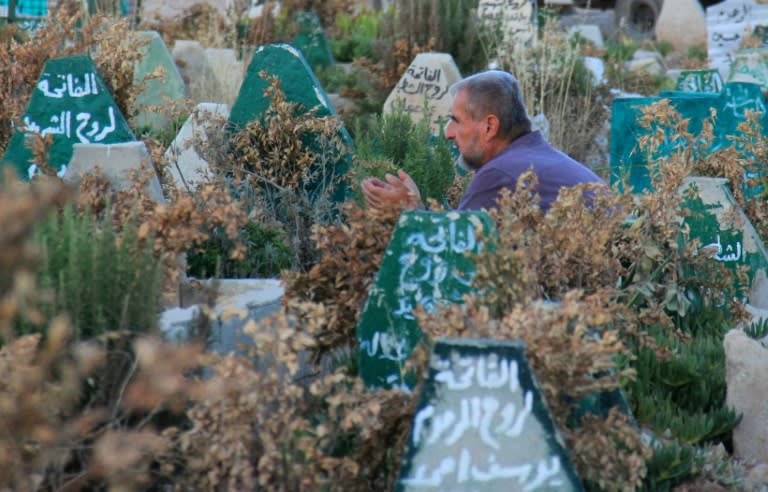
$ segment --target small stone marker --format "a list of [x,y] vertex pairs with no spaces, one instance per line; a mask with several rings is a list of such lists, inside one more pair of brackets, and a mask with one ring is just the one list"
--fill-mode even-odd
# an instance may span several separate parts
[[729,82],[749,82],[757,84],[764,90],[768,90],[768,48],[757,48],[755,49],[744,49],[736,51],[734,55],[734,61],[731,63],[727,80]]
[[478,18],[485,26],[503,35],[502,46],[508,47],[513,46],[531,46],[536,43],[538,29],[537,12],[537,2],[533,0],[480,0],[477,7]]
[[187,96],[197,102],[219,103],[224,102],[219,78],[209,64],[209,60],[201,43],[195,40],[176,40],[173,47],[172,54],[175,63],[181,75],[187,89]]
[[168,171],[173,178],[177,188],[193,190],[197,188],[198,183],[206,181],[211,175],[211,171],[207,162],[199,156],[191,142],[197,140],[201,143],[207,141],[206,130],[218,127],[225,123],[229,116],[229,108],[226,104],[200,103],[184,124],[174,140],[166,151],[164,155],[168,162]]
[[327,36],[320,20],[316,13],[303,11],[305,12],[298,12],[294,15],[294,19],[300,30],[293,41],[293,45],[300,50],[309,64],[315,71],[332,65],[335,63]]
[[80,182],[81,176],[89,174],[99,167],[102,175],[110,181],[111,188],[121,191],[131,187],[136,179],[142,177],[144,173],[150,173],[151,177],[144,186],[147,196],[160,203],[164,204],[165,200],[160,183],[155,173],[149,153],[143,141],[135,141],[117,144],[75,144],[74,146],[72,158],[63,177],[64,181],[76,185]]
[[695,92],[720,93],[723,88],[723,80],[718,69],[704,69],[700,70],[682,70],[677,80],[676,90],[683,92]]
[[150,127],[156,130],[164,129],[171,121],[168,115],[151,108],[155,106],[161,106],[170,101],[179,101],[185,97],[185,84],[172,56],[160,35],[155,31],[137,31],[140,39],[150,41],[141,47],[142,57],[136,64],[134,71],[134,84],[141,84],[145,76],[152,73],[159,68],[162,70],[162,77],[144,81],[144,90],[136,97],[135,106],[138,112],[134,121],[138,127]]
[[582,491],[582,486],[525,354],[525,344],[515,340],[505,341],[481,339],[445,338],[437,341],[432,352],[428,374],[424,384],[395,490],[399,492],[432,491],[533,491],[537,490]]
[[37,165],[30,162],[33,153],[25,146],[26,134],[52,135],[53,141],[50,149],[49,164],[62,175],[72,155],[72,146],[76,143],[116,143],[136,140],[134,135],[92,60],[87,56],[74,56],[47,60],[31,96],[20,126],[13,134],[2,160],[4,165],[14,165],[20,177],[31,178],[36,172]]
[[[763,128],[768,128],[768,106],[759,85],[743,82],[727,82],[719,94],[672,91],[662,91],[658,97],[627,97],[614,99],[612,105],[611,128],[611,155],[610,162],[612,183],[618,182],[624,174],[628,174],[630,184],[636,193],[650,189],[651,185],[647,163],[669,155],[676,151],[683,142],[672,139],[672,130],[668,128],[655,128],[648,130],[642,128],[638,122],[641,112],[641,108],[657,102],[664,98],[668,98],[671,104],[680,114],[682,118],[689,120],[689,130],[695,135],[701,131],[703,121],[710,117],[710,107],[718,111],[714,129],[714,141],[706,151],[710,153],[734,145],[729,137],[741,135],[737,125],[746,120],[746,111],[751,110],[760,113],[760,121]],[[665,145],[653,156],[646,156],[640,150],[638,142],[652,131],[661,129],[670,137]]]
[[709,66],[718,70],[724,79],[728,76],[729,67],[734,60],[734,53],[738,48],[749,26],[754,27],[755,23],[764,24],[768,17],[768,5],[758,4],[751,0],[726,0],[706,8],[707,30],[707,42]]
[[[271,44],[258,46],[253,55],[236,101],[231,110],[229,121],[234,129],[242,129],[250,122],[257,119],[263,119],[270,104],[270,99],[263,93],[270,83],[259,74],[263,71],[269,76],[277,76],[280,80],[280,87],[284,94],[286,102],[297,103],[302,111],[316,110],[315,115],[319,117],[336,115],[327,95],[299,50],[288,44]],[[333,200],[338,203],[345,201],[352,195],[346,187],[339,186],[333,193]],[[336,163],[335,176],[344,176],[350,166],[350,158],[342,158]],[[345,128],[341,128],[338,136],[344,145],[351,149],[353,145],[352,139]]]
[[386,388],[396,387],[412,389],[414,382],[413,374],[406,374],[403,367],[423,336],[412,311],[420,305],[428,314],[441,305],[463,302],[463,296],[471,292],[471,281],[475,271],[474,261],[468,255],[477,254],[487,246],[485,238],[490,238],[496,227],[485,212],[440,212],[406,211],[401,216],[382,260],[380,269],[371,288],[357,327],[357,337],[360,353],[360,375],[369,387]]
[[391,113],[402,100],[403,110],[411,115],[412,122],[420,122],[425,116],[425,105],[430,118],[433,135],[439,135],[450,115],[454,97],[449,92],[450,86],[462,79],[460,72],[451,55],[447,53],[421,53],[416,56],[384,103],[383,114]]
[[735,272],[739,266],[746,265],[748,269],[748,277],[750,284],[745,286],[749,292],[747,302],[751,305],[761,308],[768,308],[768,298],[760,298],[765,295],[764,285],[768,282],[768,255],[762,240],[742,210],[737,206],[728,186],[727,178],[688,177],[681,188],[681,193],[691,188],[695,193],[691,196],[685,198],[682,206],[694,213],[683,220],[690,227],[690,237],[699,239],[701,246],[711,248],[715,254],[714,259],[723,263]]

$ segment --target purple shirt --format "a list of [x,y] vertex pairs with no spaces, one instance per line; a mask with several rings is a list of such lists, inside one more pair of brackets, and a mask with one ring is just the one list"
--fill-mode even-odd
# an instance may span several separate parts
[[497,200],[503,187],[514,192],[519,175],[532,168],[538,177],[539,183],[535,191],[541,196],[540,206],[542,210],[547,211],[558,196],[560,188],[573,186],[582,183],[606,183],[586,167],[550,145],[543,137],[539,131],[533,131],[516,139],[490,160],[479,168],[461,199],[457,210],[493,209],[497,207]]

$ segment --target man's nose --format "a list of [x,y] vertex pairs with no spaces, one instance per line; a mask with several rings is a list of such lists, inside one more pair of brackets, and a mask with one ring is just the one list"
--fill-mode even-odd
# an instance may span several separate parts
[[453,130],[453,120],[449,120],[446,122],[444,134],[446,139],[451,140],[455,139],[455,133]]

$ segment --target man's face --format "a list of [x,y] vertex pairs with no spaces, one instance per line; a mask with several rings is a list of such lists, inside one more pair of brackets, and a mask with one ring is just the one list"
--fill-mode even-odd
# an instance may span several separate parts
[[452,112],[445,131],[445,137],[455,143],[459,150],[460,154],[459,164],[466,169],[475,170],[479,168],[484,162],[484,154],[480,137],[482,121],[474,121],[470,115],[466,110],[466,90],[460,90],[456,95],[452,107]]

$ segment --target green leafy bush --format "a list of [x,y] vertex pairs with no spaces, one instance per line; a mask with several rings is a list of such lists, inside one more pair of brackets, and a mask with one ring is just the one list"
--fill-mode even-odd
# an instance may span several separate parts
[[383,16],[381,11],[362,10],[358,15],[350,15],[343,13],[336,17],[336,28],[338,35],[330,41],[333,57],[340,62],[350,62],[361,57],[374,58],[373,46],[378,36]]

